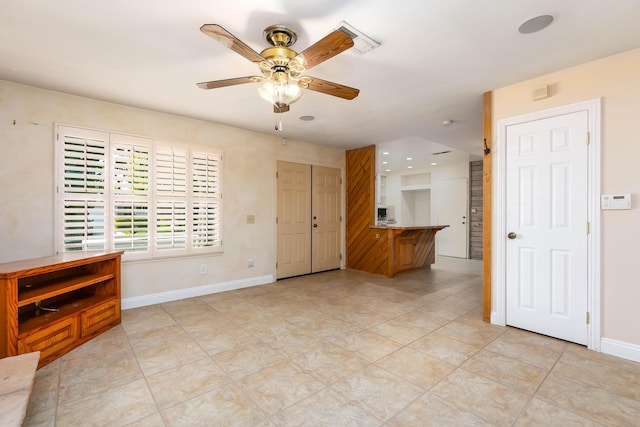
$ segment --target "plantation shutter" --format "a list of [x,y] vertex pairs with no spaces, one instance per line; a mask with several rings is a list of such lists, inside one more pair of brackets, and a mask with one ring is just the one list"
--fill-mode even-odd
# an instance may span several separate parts
[[148,138],[117,134],[56,124],[56,179],[56,246],[58,252],[124,250],[123,261],[219,252],[223,251],[222,226],[222,151],[206,146],[153,140]]
[[201,146],[192,146],[191,157],[191,168],[192,184],[191,188],[192,204],[192,252],[198,252],[205,249],[210,250],[214,248],[222,251],[222,226],[221,222],[222,214],[222,158],[221,151]]
[[113,220],[112,234],[113,234],[114,249],[126,251],[124,260],[147,258],[151,251],[149,225],[150,221],[150,186],[151,140],[143,138],[111,134],[112,162],[112,198]]
[[155,230],[156,236],[154,249],[158,255],[165,256],[171,254],[186,254],[188,241],[187,232],[187,184],[188,151],[186,146],[155,141],[154,145],[155,185],[154,199],[155,207]]
[[109,179],[108,170],[108,133],[63,126],[59,126],[56,138],[58,160],[56,164],[57,182],[57,219],[57,242],[58,252],[97,250],[106,250],[109,246],[109,233],[106,226],[109,222],[107,207]]

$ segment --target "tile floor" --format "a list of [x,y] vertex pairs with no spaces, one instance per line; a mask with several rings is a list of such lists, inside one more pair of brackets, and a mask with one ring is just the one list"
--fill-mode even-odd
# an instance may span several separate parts
[[336,271],[285,280],[278,283],[124,311],[122,324],[37,371],[25,426],[87,426],[91,425],[170,426],[338,426],[559,425],[640,425],[640,364],[593,352],[576,345],[519,330],[485,324],[481,319],[481,264],[476,261],[439,258],[432,269],[404,274],[394,279],[353,271]]

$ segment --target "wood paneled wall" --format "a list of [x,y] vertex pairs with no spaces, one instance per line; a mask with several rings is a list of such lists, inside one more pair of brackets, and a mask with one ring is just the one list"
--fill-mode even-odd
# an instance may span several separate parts
[[347,151],[346,156],[346,262],[347,268],[372,272],[379,274],[386,274],[388,267],[388,244],[379,244],[382,240],[387,238],[387,233],[381,233],[377,230],[369,228],[374,224],[375,190],[375,163],[376,149],[374,145],[366,147]]
[[482,246],[483,222],[483,161],[476,161],[470,162],[470,202],[469,225],[470,259],[482,260],[483,250]]

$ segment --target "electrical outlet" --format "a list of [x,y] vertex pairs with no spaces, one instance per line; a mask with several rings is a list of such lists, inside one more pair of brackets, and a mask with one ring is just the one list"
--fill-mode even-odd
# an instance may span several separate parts
[[202,275],[207,274],[207,265],[205,264],[201,264],[200,266],[199,273]]
[[254,260],[252,259],[248,259],[248,260],[247,264],[249,268],[254,267]]

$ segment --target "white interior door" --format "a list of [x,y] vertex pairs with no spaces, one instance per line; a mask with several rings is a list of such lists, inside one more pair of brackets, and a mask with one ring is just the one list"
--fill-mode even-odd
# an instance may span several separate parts
[[587,246],[588,154],[586,141],[588,118],[586,110],[509,126],[506,130],[506,246],[506,324],[582,344],[587,344]]
[[279,161],[277,167],[277,279],[311,273],[311,165]]
[[437,225],[450,225],[436,234],[436,250],[438,255],[463,258],[467,258],[467,233],[468,221],[467,217],[468,181],[465,177],[460,179],[444,180],[438,183],[438,195],[436,204],[437,214],[436,219]]
[[341,173],[339,169],[316,166],[312,166],[312,233],[311,237],[312,253],[312,273],[340,268],[341,194]]

